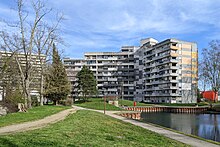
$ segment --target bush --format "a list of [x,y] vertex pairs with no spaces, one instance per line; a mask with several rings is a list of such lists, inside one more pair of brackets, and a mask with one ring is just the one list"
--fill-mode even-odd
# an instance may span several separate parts
[[66,106],[71,106],[73,103],[73,99],[69,98],[65,99],[67,100],[61,100],[60,99],[59,104]]
[[31,97],[32,102],[31,100],[32,103],[32,106],[39,106],[40,104],[38,100],[38,97],[36,95],[34,95],[32,96]]
[[8,108],[9,112],[14,112],[18,111],[18,103],[24,103],[24,99],[22,94],[19,89],[17,89],[14,91],[6,92],[5,100],[3,104],[5,106]]
[[65,102],[66,107],[67,106],[71,106],[73,103],[73,99],[69,98],[68,97],[66,101]]

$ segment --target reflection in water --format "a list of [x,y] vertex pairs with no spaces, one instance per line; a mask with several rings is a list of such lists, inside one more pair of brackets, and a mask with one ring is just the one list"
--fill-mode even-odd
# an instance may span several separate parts
[[188,134],[192,134],[203,138],[212,140],[220,142],[220,115],[216,114],[192,114],[172,113],[164,113],[166,112],[151,113],[144,112],[140,114],[143,119],[143,121],[152,123],[177,130]]

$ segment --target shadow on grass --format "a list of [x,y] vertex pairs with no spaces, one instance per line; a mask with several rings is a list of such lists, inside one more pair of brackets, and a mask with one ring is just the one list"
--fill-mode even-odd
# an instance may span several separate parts
[[13,143],[11,143],[13,142],[9,140],[4,138],[0,138],[0,146],[3,145],[5,146],[3,147],[18,147],[18,145],[17,145]]
[[92,100],[78,100],[80,101],[75,101],[74,104],[80,104],[88,102],[92,102]]

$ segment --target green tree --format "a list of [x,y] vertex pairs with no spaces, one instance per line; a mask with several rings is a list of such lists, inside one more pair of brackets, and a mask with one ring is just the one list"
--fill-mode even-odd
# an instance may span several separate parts
[[54,101],[55,106],[59,100],[61,100],[66,99],[68,95],[70,92],[70,85],[68,81],[67,75],[64,67],[57,50],[54,44],[53,45],[53,60],[52,65],[49,69],[49,70],[46,76],[45,83],[46,81],[45,88],[45,97],[46,97],[51,100]]
[[81,71],[77,73],[77,79],[78,87],[77,85],[79,95],[81,93],[83,97],[84,101],[86,101],[88,97],[89,96],[96,95],[97,93],[97,83],[92,71],[85,66],[84,65]]

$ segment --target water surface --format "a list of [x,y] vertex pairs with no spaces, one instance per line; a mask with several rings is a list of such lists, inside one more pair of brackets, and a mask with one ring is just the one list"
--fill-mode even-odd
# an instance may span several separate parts
[[141,118],[142,118],[144,122],[148,122],[156,124],[162,126],[174,129],[183,132],[187,134],[192,134],[203,138],[212,140],[220,142],[220,115],[218,114],[194,114],[176,113],[156,112],[142,112],[141,114]]

